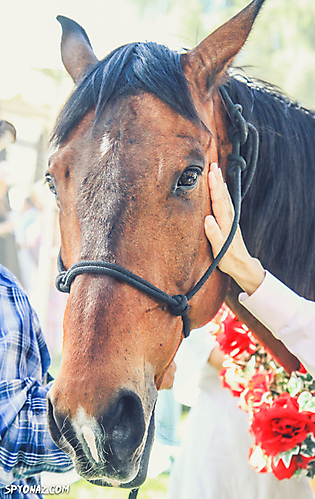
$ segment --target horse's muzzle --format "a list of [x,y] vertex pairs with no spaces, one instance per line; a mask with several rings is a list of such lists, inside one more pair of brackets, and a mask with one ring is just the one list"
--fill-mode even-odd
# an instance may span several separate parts
[[128,487],[136,483],[140,485],[145,479],[147,465],[145,455],[149,453],[152,442],[153,434],[151,430],[153,418],[153,413],[149,424],[145,424],[145,418],[140,398],[134,393],[130,391],[124,391],[119,394],[114,403],[97,419],[87,415],[81,407],[75,416],[71,418],[60,413],[48,393],[48,422],[51,435],[55,443],[70,456],[74,463],[76,470],[80,476],[99,485]]

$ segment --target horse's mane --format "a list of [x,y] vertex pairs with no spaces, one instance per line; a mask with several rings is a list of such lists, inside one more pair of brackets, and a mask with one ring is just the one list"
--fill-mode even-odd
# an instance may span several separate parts
[[65,142],[78,123],[93,106],[96,110],[96,124],[107,103],[125,95],[135,94],[141,92],[148,92],[153,93],[177,112],[190,120],[196,121],[198,118],[180,62],[180,53],[171,50],[167,47],[153,42],[133,43],[119,47],[102,60],[92,67],[77,85],[63,108],[57,120],[51,139],[52,143],[57,146]]
[[315,300],[315,115],[287,97],[277,88],[269,84],[240,76],[231,76],[226,87],[233,101],[242,104],[243,113],[247,120],[255,125],[259,132],[260,140],[259,159],[253,183],[243,202],[241,224],[244,237],[251,253],[262,260],[264,266],[298,293]]
[[[226,87],[233,101],[242,104],[245,118],[254,124],[259,131],[260,143],[259,161],[253,183],[243,203],[241,222],[243,233],[251,253],[261,259],[265,267],[302,295],[315,299],[315,119],[314,114],[292,101],[278,89],[269,84],[241,76],[233,75],[226,81]],[[198,118],[181,65],[180,54],[162,45],[150,42],[128,44],[117,49],[93,66],[76,86],[58,117],[51,139],[55,146],[63,144],[90,108],[95,107],[97,123],[107,103],[125,95],[147,92],[153,93],[180,114],[195,122]]]

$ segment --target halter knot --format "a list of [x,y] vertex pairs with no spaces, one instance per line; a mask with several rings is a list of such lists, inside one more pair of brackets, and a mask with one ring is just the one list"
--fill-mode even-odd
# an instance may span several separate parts
[[172,315],[177,316],[183,316],[188,310],[188,300],[186,296],[187,295],[180,294],[182,295],[176,295],[172,297],[174,299],[174,303],[169,305],[169,310]]
[[66,280],[67,271],[61,271],[57,276],[55,280],[55,285],[58,291],[65,293],[70,293],[70,289],[71,283],[68,283]]
[[183,323],[183,333],[185,338],[189,337],[190,331],[190,322],[187,314],[188,310],[189,304],[188,305],[189,296],[181,294],[172,296],[173,302],[168,304],[168,308],[170,313],[175,316],[181,316]]
[[242,111],[242,106],[235,104],[237,105],[233,105],[229,111],[231,121],[233,126],[228,129],[229,140],[233,143],[236,139],[241,146],[245,144],[247,140],[248,136],[248,124],[247,122],[241,113]]

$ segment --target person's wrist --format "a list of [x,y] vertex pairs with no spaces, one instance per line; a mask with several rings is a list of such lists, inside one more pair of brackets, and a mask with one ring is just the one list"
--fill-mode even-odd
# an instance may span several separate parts
[[235,270],[231,276],[242,289],[249,295],[253,294],[263,282],[265,275],[265,271],[259,260],[250,256],[243,261],[239,263],[239,265],[235,267]]

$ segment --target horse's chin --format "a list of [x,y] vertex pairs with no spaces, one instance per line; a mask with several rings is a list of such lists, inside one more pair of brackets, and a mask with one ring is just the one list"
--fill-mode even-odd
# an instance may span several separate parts
[[133,478],[129,481],[124,481],[106,478],[88,479],[86,480],[94,485],[104,487],[114,487],[131,489],[138,488],[143,484],[147,476],[147,472],[151,450],[153,443],[155,422],[154,424],[154,410],[152,414],[148,429],[147,436],[140,462],[138,470]]

